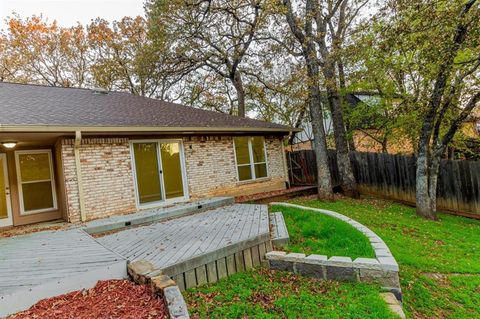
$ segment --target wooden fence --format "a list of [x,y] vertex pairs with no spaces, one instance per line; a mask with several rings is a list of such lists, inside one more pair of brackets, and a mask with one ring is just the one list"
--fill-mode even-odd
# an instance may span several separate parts
[[[415,204],[416,158],[411,156],[395,155],[380,153],[350,152],[350,158],[355,177],[362,193],[380,196],[402,201],[411,204]],[[471,217],[480,218],[480,161],[464,161],[442,160],[440,170],[437,193],[437,206],[439,210],[446,210]],[[288,162],[290,183],[295,186],[316,184],[316,174],[315,155],[312,150],[303,150],[288,153],[287,158]],[[328,156],[334,187],[339,185],[339,176],[335,151],[329,150]]]

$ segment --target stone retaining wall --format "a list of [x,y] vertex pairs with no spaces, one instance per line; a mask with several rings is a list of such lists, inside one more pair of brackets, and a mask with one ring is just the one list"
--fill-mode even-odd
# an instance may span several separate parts
[[188,319],[190,318],[186,304],[178,286],[176,284],[169,276],[164,275],[162,271],[155,268],[155,266],[149,262],[144,260],[140,260],[128,264],[128,273],[133,280],[135,282],[139,284],[150,284],[156,294],[163,296],[166,308],[168,309],[170,319]]
[[293,272],[302,275],[314,277],[319,279],[343,281],[353,281],[375,283],[379,284],[385,289],[393,292],[398,298],[401,294],[398,274],[398,270],[392,269],[389,265],[381,264],[377,259],[369,258],[358,258],[352,261],[351,257],[346,257],[334,256],[329,258],[323,255],[312,255],[306,256],[305,254],[293,253],[288,254],[280,251],[274,251],[267,253],[266,257],[269,263],[271,269]]
[[382,288],[391,292],[395,295],[398,300],[402,299],[401,289],[398,276],[399,268],[395,259],[387,246],[381,238],[365,226],[350,218],[341,214],[332,211],[308,207],[286,203],[270,203],[274,205],[297,208],[321,213],[341,220],[349,224],[362,233],[368,238],[375,252],[376,258],[358,258],[353,261],[350,257],[338,256],[329,257],[322,255],[312,255],[306,256],[305,254],[293,253],[288,254],[280,251],[274,251],[267,253],[266,257],[272,269],[288,271],[321,279],[345,281],[353,281],[375,283],[379,284]]

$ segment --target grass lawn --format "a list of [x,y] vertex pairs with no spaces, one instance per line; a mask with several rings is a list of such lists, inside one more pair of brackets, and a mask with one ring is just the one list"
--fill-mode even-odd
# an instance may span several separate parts
[[[409,318],[444,318],[461,319],[480,318],[480,221],[439,213],[439,221],[429,221],[416,216],[414,208],[383,200],[367,199],[358,200],[340,199],[335,202],[322,202],[312,199],[301,198],[290,201],[297,204],[332,210],[353,218],[373,230],[386,242],[400,266],[400,277],[404,298],[404,308]],[[392,318],[378,294],[379,288],[371,285],[327,282],[298,277],[287,273],[275,273],[264,270],[256,271],[235,275],[216,284],[191,290],[187,294],[187,301],[194,318]],[[278,207],[274,209],[283,211],[291,237],[289,250],[331,255],[371,256],[362,243],[355,243],[352,249],[342,245],[340,240],[327,227],[337,227],[336,223],[331,224],[319,214],[313,216],[308,213]],[[356,233],[350,233],[346,240],[350,240]],[[309,224],[318,225],[320,229],[316,229]],[[339,228],[340,233],[347,230]],[[358,240],[363,241],[363,234]]]
[[275,212],[279,211],[283,214],[288,230],[290,237],[290,244],[281,250],[289,252],[295,252],[308,254],[315,254],[331,256],[348,256],[354,259],[358,257],[375,258],[375,254],[367,237],[350,225],[333,217],[310,211],[306,211],[295,208],[279,206],[272,206],[271,211]]
[[367,284],[340,283],[329,281],[318,281],[284,272],[277,272],[264,269],[238,273],[213,285],[205,286],[188,290],[185,295],[192,318],[218,318],[222,319],[237,318],[273,318],[359,318],[374,318],[383,319],[396,318],[387,308],[386,304],[379,296],[378,288]]
[[440,221],[429,221],[416,216],[414,208],[386,201],[369,199],[359,200],[342,199],[332,203],[320,202],[316,200],[296,199],[291,202],[302,205],[327,209],[341,213],[354,219],[368,227],[378,234],[387,244],[400,265],[400,276],[402,288],[404,295],[404,304],[407,314],[414,318],[480,318],[480,221],[466,218],[443,214],[439,214]]

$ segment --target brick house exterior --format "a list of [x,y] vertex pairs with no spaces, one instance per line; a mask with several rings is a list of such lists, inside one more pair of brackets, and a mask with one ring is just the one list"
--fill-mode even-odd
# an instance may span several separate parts
[[[253,194],[257,192],[284,189],[287,181],[284,154],[282,150],[282,138],[266,137],[265,142],[268,165],[268,178],[260,181],[238,182],[236,172],[233,140],[232,136],[196,136],[183,138],[186,164],[186,171],[189,195],[191,200],[213,196],[229,196]],[[136,206],[131,154],[129,142],[135,138],[86,138],[82,140],[80,152],[87,220],[95,219],[114,215],[131,213],[137,210]],[[77,222],[81,221],[78,193],[78,188],[74,154],[74,139],[66,138],[61,140],[61,157],[64,180],[65,180],[66,215],[69,222]]]
[[[20,225],[58,219],[76,223],[114,215],[131,213],[144,209],[215,196],[235,196],[284,189],[288,181],[283,141],[291,129],[285,126],[203,110],[117,92],[97,92],[85,89],[57,88],[0,82],[0,144],[0,227]],[[155,147],[154,155],[157,167],[149,167],[147,154],[137,160],[138,148]],[[160,187],[159,199],[149,198],[152,194],[141,190],[152,185]],[[241,155],[237,154],[236,139],[242,140]],[[238,162],[245,161],[246,155],[248,164]]]

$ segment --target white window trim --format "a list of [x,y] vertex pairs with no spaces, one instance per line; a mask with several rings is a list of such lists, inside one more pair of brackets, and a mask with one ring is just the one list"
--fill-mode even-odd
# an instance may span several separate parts
[[[20,207],[20,215],[30,215],[47,212],[54,211],[58,209],[58,205],[57,200],[55,184],[55,178],[53,166],[53,160],[52,151],[48,149],[44,149],[40,150],[33,150],[15,151],[16,172],[17,176],[19,197]],[[19,155],[26,154],[42,154],[44,153],[48,154],[50,174],[50,179],[48,180],[40,180],[32,182],[22,182],[21,172],[20,168]],[[23,189],[22,185],[32,183],[46,182],[48,181],[51,183],[52,193],[53,207],[42,209],[27,211],[26,212],[24,206]]]
[[[264,180],[269,178],[269,168],[267,155],[266,144],[265,138],[262,135],[263,141],[263,146],[265,162],[253,162],[253,149],[252,142],[253,136],[245,136],[248,140],[248,147],[250,164],[238,164],[237,161],[235,139],[243,137],[243,136],[233,138],[234,147],[235,167],[237,182],[242,183],[252,181],[259,181]],[[250,166],[251,175],[251,179],[240,180],[238,171],[238,167],[242,166]],[[265,177],[261,177],[257,178],[255,174],[255,164],[266,164],[266,171],[267,175]]]
[[[144,209],[157,208],[175,203],[184,202],[189,200],[188,184],[186,167],[184,147],[182,139],[139,139],[137,140],[130,140],[130,149],[132,170],[134,179],[134,185],[136,205],[137,209]],[[164,179],[164,174],[160,174],[161,192],[162,199],[158,201],[141,204],[139,196],[134,151],[133,144],[144,143],[157,143],[157,160],[158,169],[163,172],[163,167],[161,155],[160,144],[165,143],[173,143],[171,142],[179,143],[182,179],[184,195],[176,198],[166,199]]]

